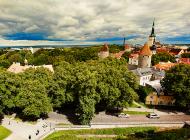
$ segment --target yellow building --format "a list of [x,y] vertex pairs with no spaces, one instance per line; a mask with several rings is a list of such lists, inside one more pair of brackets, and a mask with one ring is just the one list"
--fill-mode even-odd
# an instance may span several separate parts
[[174,97],[172,96],[160,95],[156,95],[158,94],[154,92],[150,94],[146,97],[146,103],[144,104],[151,105],[171,105],[169,106],[174,105],[175,101]]

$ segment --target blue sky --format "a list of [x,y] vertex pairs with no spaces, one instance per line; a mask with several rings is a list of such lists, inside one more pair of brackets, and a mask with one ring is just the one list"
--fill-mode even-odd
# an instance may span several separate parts
[[101,44],[106,42],[111,43],[123,43],[123,37],[126,37],[126,42],[134,44],[144,44],[151,31],[152,20],[155,18],[155,29],[157,37],[157,40],[163,43],[190,43],[190,7],[189,9],[190,1],[188,0],[121,0],[45,0],[0,0],[0,46],[24,45],[68,45],[72,44],[76,45],[85,44]]

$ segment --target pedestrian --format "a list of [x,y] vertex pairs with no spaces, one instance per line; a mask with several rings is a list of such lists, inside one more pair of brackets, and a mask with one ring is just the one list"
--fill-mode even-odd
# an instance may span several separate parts
[[10,125],[10,120],[8,124]]
[[29,140],[31,139],[31,135],[29,135],[28,139],[29,137]]

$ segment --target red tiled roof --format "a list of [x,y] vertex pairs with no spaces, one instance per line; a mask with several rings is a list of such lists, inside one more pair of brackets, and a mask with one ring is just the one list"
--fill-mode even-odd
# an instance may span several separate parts
[[172,67],[176,65],[177,63],[166,62],[162,62],[153,66],[155,69],[164,70],[168,70]]
[[152,55],[152,53],[147,43],[145,43],[145,44],[142,48],[140,52],[140,55],[148,55],[148,56]]
[[178,55],[180,53],[181,49],[172,49],[168,52],[172,55]]
[[120,51],[120,52],[113,54],[115,58],[116,58],[120,59],[125,52],[126,51]]
[[132,53],[134,54],[130,54],[129,57],[129,58],[138,59],[139,55],[138,53]]
[[190,58],[180,58],[179,61],[179,63],[188,64],[190,65]]
[[170,51],[166,48],[157,48],[156,52],[159,53],[164,52],[168,52]]
[[130,49],[131,47],[127,44],[125,44],[125,49]]

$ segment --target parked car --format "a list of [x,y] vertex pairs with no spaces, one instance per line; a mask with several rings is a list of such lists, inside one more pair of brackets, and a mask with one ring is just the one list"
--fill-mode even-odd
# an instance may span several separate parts
[[155,113],[151,113],[147,115],[148,118],[155,119],[159,119],[161,117],[157,114]]
[[119,118],[129,118],[129,115],[125,113],[121,113],[117,115]]

